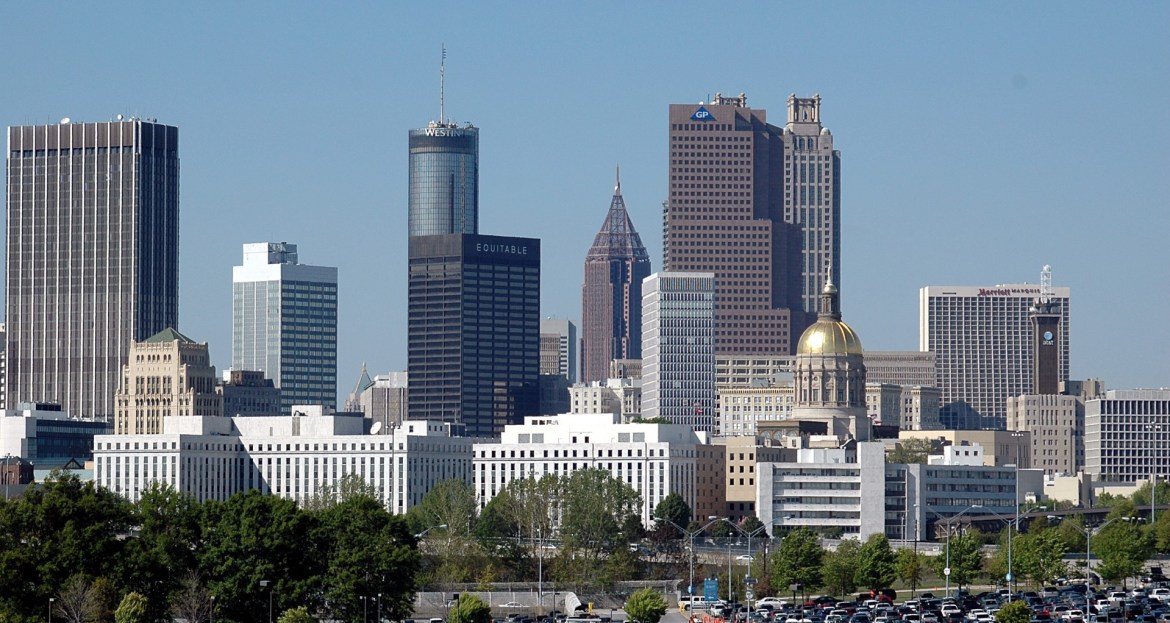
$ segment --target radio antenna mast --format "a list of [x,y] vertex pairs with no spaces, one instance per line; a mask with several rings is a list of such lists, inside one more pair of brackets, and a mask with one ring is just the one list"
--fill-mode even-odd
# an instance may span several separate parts
[[446,55],[445,42],[442,46],[442,53],[440,69],[440,124],[445,124],[445,63]]

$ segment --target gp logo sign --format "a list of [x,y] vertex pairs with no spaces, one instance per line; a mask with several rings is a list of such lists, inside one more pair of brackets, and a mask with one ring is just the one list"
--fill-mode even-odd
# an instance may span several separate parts
[[714,121],[714,116],[704,107],[700,105],[700,108],[693,113],[690,118],[691,120],[700,121]]

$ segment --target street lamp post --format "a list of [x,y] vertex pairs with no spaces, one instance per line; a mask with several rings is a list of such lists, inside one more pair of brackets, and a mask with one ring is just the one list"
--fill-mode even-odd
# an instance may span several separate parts
[[[1150,478],[1151,486],[1150,526],[1154,526],[1156,518],[1156,494],[1157,480],[1155,460],[1155,454],[1150,452],[1151,461]],[[1155,447],[1155,440],[1157,432],[1163,430],[1161,425],[1148,424],[1144,426],[1150,433],[1149,437],[1150,447]]]
[[268,623],[273,623],[272,615],[273,613],[273,600],[274,584],[269,580],[260,580],[259,585],[263,588],[268,588],[269,592]]
[[941,519],[945,520],[947,525],[946,544],[946,553],[944,573],[945,579],[945,595],[951,597],[950,586],[951,567],[950,562],[950,539],[953,528],[953,523],[969,511],[976,508],[984,508],[979,504],[974,504],[969,506],[957,514],[952,516],[948,519],[943,517],[938,513],[932,510],[931,512]]
[[209,621],[209,623],[214,623],[215,601],[215,596],[211,594],[210,598]]
[[48,614],[48,623],[52,623],[52,613],[53,605],[55,601],[55,597],[49,597]]
[[449,526],[446,524],[438,524],[440,525],[430,526],[420,533],[414,535],[416,539],[422,539],[426,534],[435,529],[445,529]]
[[[1087,525],[1083,527],[1076,524],[1069,524],[1076,528],[1084,534],[1086,538],[1085,563],[1085,580],[1086,584],[1085,599],[1085,608],[1084,617],[1086,621],[1090,614],[1091,595],[1092,591],[1088,590],[1092,583],[1091,568],[1090,564],[1091,536],[1094,528]],[[1116,517],[1105,522],[1095,527],[1099,531],[1117,519],[1128,519],[1130,518]],[[1063,520],[1063,517],[1048,515],[1047,520],[1059,522]]]
[[692,532],[690,532],[666,518],[662,519],[682,532],[689,540],[690,549],[689,556],[689,565],[690,569],[688,591],[688,596],[694,596],[694,560],[695,556],[694,547],[694,538],[698,535],[703,533],[707,528],[721,520],[721,518],[714,516],[708,516],[709,521],[700,528]]
[[361,598],[363,605],[363,623],[368,623],[368,597],[364,595]]
[[[747,570],[745,574],[745,599],[748,603],[748,614],[750,615],[752,610],[751,605],[752,598],[748,596],[749,586],[749,580],[751,577],[752,561],[752,538],[766,529],[766,526],[761,525],[754,530],[748,531],[730,520],[731,519],[724,518],[733,528],[741,534],[747,536]],[[730,560],[729,563],[729,596],[730,594],[730,584],[731,580],[730,575]]]
[[377,595],[377,623],[382,623],[381,606],[381,601],[382,593],[379,592]]
[[4,471],[3,475],[5,488],[5,499],[9,500],[10,466],[10,461],[12,457],[11,453],[6,453],[4,460]]
[[[1016,438],[1016,460],[1014,474],[1014,499],[1015,517],[1014,522],[1015,530],[1018,530],[1020,518],[1019,474],[1021,457],[1020,446],[1021,444],[1020,439],[1024,437],[1025,433],[1016,431],[1011,433],[1011,437]],[[1008,600],[1011,601],[1012,589],[1014,578],[1012,571],[1012,564],[1013,560],[1012,549],[1012,534],[1013,530],[1012,525],[1008,525],[1008,571],[1006,577],[1008,596]]]

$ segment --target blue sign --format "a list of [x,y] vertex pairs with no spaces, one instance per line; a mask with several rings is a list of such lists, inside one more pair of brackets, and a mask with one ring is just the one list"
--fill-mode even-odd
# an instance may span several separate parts
[[700,106],[699,109],[694,112],[690,118],[691,120],[702,121],[714,121],[714,116],[702,106]]
[[704,579],[704,600],[709,601],[718,601],[718,579]]

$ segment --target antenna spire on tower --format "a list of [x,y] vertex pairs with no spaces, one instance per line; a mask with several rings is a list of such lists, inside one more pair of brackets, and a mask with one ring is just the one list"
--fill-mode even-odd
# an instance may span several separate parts
[[443,43],[440,70],[440,113],[439,120],[440,124],[446,124],[445,113],[445,66],[446,52],[445,43]]
[[616,177],[615,194],[620,194],[620,163],[618,163],[616,167]]

